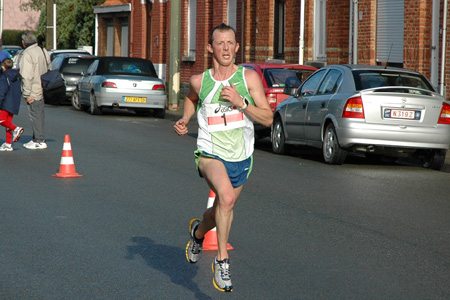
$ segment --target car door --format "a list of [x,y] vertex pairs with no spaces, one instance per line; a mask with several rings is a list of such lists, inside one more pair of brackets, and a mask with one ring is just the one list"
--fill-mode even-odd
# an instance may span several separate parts
[[297,98],[289,103],[287,105],[285,112],[285,126],[286,132],[288,139],[306,139],[305,130],[305,120],[308,103],[311,97],[313,97],[322,79],[326,72],[326,70],[321,70],[310,76],[304,83],[303,83],[299,89]]
[[307,108],[305,124],[305,135],[308,140],[317,141],[321,141],[321,132],[323,121],[325,117],[328,113],[328,106],[329,102],[335,94],[339,86],[342,81],[342,73],[338,70],[334,69],[330,69],[321,82],[317,91],[315,95],[309,98]]
[[79,89],[80,101],[85,102],[89,102],[90,93],[92,89],[93,77],[95,75],[99,62],[98,60],[95,60],[89,67],[86,72],[84,76],[80,79],[78,85]]

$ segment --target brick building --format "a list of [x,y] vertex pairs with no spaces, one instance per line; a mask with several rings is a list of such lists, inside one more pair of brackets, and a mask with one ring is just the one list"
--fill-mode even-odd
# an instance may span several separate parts
[[[209,31],[215,26],[223,22],[227,23],[236,28],[240,49],[236,57],[236,62],[279,60],[288,63],[299,63],[320,66],[328,64],[357,63],[361,64],[398,66],[416,70],[425,74],[435,86],[439,85],[440,79],[444,4],[444,0],[259,0],[179,0],[181,4],[181,51],[180,55],[181,87],[185,86],[192,74],[199,73],[211,66],[211,60],[206,49]],[[97,37],[96,54],[101,55],[118,55],[147,58],[153,61],[162,79],[168,79],[170,44],[171,2],[178,0],[107,0],[103,5],[94,8],[97,18]],[[445,71],[450,69],[450,55],[445,56]],[[450,76],[445,74],[445,85],[450,84]]]

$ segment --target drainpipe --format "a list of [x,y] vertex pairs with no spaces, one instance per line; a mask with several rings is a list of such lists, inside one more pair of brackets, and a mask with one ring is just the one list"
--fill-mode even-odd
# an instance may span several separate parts
[[353,0],[354,7],[353,9],[354,15],[354,19],[353,36],[354,34],[353,43],[353,64],[357,64],[358,60],[358,52],[357,54],[358,48],[358,12],[359,14],[358,7],[358,0]]
[[94,32],[95,36],[95,50],[94,55],[97,56],[98,56],[99,41],[98,30],[98,13],[96,13],[95,16],[95,34]]
[[304,9],[305,11],[305,0],[301,0],[300,15],[300,27],[299,46],[299,64],[302,65],[304,64],[304,40],[305,14]]
[[441,80],[440,87],[440,92],[444,97],[445,92],[445,88],[444,90],[445,84],[444,76],[445,74],[445,67],[446,49],[446,45],[447,25],[447,20],[448,4],[448,0],[444,0],[444,7],[443,26],[442,49],[441,70],[441,75],[440,82]]
[[438,67],[439,61],[439,23],[440,0],[433,0],[432,7],[432,34],[431,57],[431,75],[430,79],[433,86],[437,87],[439,83],[438,77],[439,71]]

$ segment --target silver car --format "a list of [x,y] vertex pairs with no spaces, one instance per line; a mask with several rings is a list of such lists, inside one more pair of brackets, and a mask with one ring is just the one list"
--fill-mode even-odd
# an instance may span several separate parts
[[425,167],[440,170],[444,164],[446,152],[450,146],[450,103],[437,93],[428,80],[420,73],[409,70],[376,66],[354,65],[331,65],[320,69],[313,74],[283,102],[279,104],[274,114],[274,121],[271,128],[272,149],[275,153],[284,154],[291,145],[305,145],[321,148],[325,162],[331,164],[343,164],[348,152],[358,151],[365,153],[367,157],[373,158],[411,156],[422,160]]
[[72,98],[72,105],[77,109],[82,109],[86,108],[92,114],[101,114],[103,107],[132,110],[139,114],[146,114],[153,112],[156,117],[164,118],[167,98],[164,82],[158,78],[154,67],[151,61],[139,58],[121,57],[96,57],[87,70],[80,79]]

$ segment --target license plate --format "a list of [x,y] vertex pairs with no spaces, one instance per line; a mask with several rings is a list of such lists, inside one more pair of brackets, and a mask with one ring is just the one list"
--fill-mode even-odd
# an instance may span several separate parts
[[384,114],[384,118],[401,119],[420,120],[421,115],[421,111],[419,110],[413,110],[393,109],[385,109]]
[[123,101],[125,102],[140,103],[146,103],[146,98],[144,97],[123,97]]

